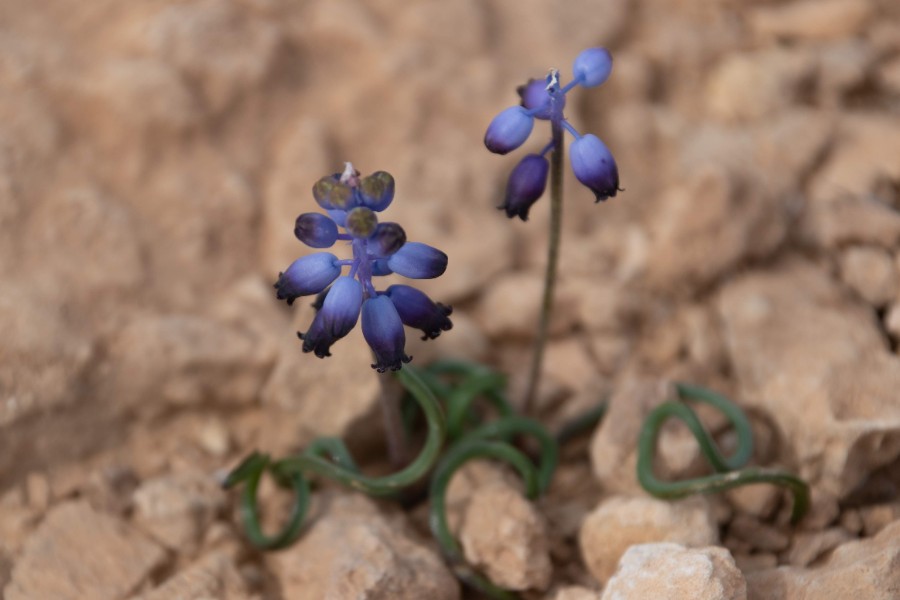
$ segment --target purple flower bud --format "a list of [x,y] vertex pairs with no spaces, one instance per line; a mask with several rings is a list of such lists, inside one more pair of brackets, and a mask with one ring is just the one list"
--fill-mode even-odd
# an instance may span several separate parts
[[437,338],[442,331],[446,331],[452,329],[452,321],[448,318],[452,311],[452,307],[433,302],[426,294],[412,287],[404,285],[393,285],[388,287],[384,293],[393,303],[403,323],[408,326],[422,330],[424,340]]
[[394,196],[395,184],[394,179],[391,174],[384,171],[378,171],[362,179],[358,188],[363,206],[367,207],[374,211],[379,212],[387,208],[390,204]]
[[387,257],[393,254],[403,246],[406,242],[406,235],[404,230],[399,224],[391,222],[387,222],[378,224],[374,232],[368,241],[368,248],[371,254],[376,257]]
[[314,248],[327,248],[332,246],[337,239],[338,233],[337,226],[333,220],[327,216],[319,213],[303,213],[296,219],[294,232],[296,237],[302,242],[307,245]]
[[506,211],[508,218],[519,216],[523,221],[527,221],[529,211],[531,207],[543,194],[546,186],[549,167],[549,162],[545,157],[534,154],[529,154],[522,159],[511,172],[507,185],[504,203],[499,208]]
[[533,127],[533,117],[527,114],[526,109],[521,106],[515,106],[506,109],[497,115],[490,124],[486,132],[484,140],[485,145],[489,151],[499,154],[505,154],[521,146],[529,136]]
[[412,359],[404,353],[405,341],[405,334],[402,322],[396,308],[388,297],[381,295],[366,300],[362,305],[362,329],[364,337],[375,355],[375,363],[371,366],[379,372],[383,372],[388,369],[399,370],[403,365]]
[[448,261],[447,255],[434,247],[418,242],[407,242],[396,252],[388,258],[388,266],[393,272],[409,278],[418,279],[426,279],[435,278],[443,274],[446,269]]
[[286,271],[280,273],[278,281],[274,284],[277,299],[285,299],[290,306],[297,297],[313,294],[317,294],[323,290],[340,275],[341,269],[336,263],[337,257],[330,253],[316,253],[298,259],[291,264]]
[[385,276],[393,274],[393,272],[388,265],[388,258],[380,258],[372,262],[372,276]]
[[576,58],[573,65],[573,75],[580,83],[584,87],[588,88],[598,86],[605,82],[610,75],[612,67],[612,56],[606,48],[598,47],[587,49],[581,52]]
[[343,276],[338,278],[329,290],[309,329],[305,334],[298,332],[298,337],[303,340],[302,352],[314,352],[317,357],[322,358],[330,355],[330,348],[332,344],[349,333],[356,324],[359,317],[363,296],[363,288],[359,281],[348,276]]
[[576,177],[580,182],[592,190],[595,194],[597,202],[605,200],[610,197],[614,197],[619,190],[619,183],[617,167],[612,155],[603,142],[593,134],[587,134],[573,142],[570,146],[571,164]]
[[353,190],[349,184],[340,181],[340,174],[323,177],[317,181],[313,188],[313,195],[318,204],[323,208],[327,210],[333,209],[348,210],[354,207],[354,197]]
[[[521,100],[521,106],[528,110],[541,109],[533,115],[535,118],[545,120],[551,118],[550,101],[550,96],[547,90],[547,82],[543,79],[530,79],[526,84],[518,87],[517,90]],[[558,101],[559,106],[557,108],[560,112],[565,107],[566,99],[564,95],[560,94]]]

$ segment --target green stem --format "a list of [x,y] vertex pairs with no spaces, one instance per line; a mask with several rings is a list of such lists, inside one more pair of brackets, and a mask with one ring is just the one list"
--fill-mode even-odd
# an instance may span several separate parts
[[539,487],[537,473],[528,458],[522,453],[506,443],[466,439],[450,448],[436,469],[431,481],[430,492],[430,527],[443,552],[457,576],[469,585],[498,600],[513,600],[517,596],[495,585],[465,562],[462,550],[450,531],[446,515],[446,492],[453,475],[463,464],[474,458],[490,458],[507,462],[516,469],[525,482],[526,494],[531,498],[537,494]]
[[537,335],[535,341],[529,378],[523,403],[522,412],[527,415],[532,414],[534,404],[541,375],[544,353],[548,334],[550,317],[553,305],[555,284],[557,276],[559,250],[561,241],[564,149],[563,143],[563,131],[560,123],[552,122],[552,137],[554,146],[550,161],[550,218],[547,260],[540,316]]
[[[738,447],[731,457],[723,457],[711,436],[703,426],[696,414],[688,405],[678,402],[667,402],[654,409],[643,424],[638,443],[637,476],[643,488],[652,495],[666,499],[676,499],[699,493],[715,493],[743,485],[755,483],[770,483],[788,488],[792,492],[794,499],[791,521],[796,523],[808,510],[810,501],[808,485],[796,476],[779,470],[762,468],[748,468],[740,470],[752,458],[753,448],[752,429],[743,411],[724,397],[704,388],[682,384],[676,384],[680,399],[707,403],[722,411],[737,431]],[[676,482],[660,481],[653,472],[653,458],[655,454],[657,439],[662,426],[668,418],[677,418],[686,424],[699,444],[701,452],[716,472],[712,475]]]
[[417,458],[400,471],[383,477],[372,477],[361,474],[355,470],[308,452],[278,461],[273,468],[283,476],[298,474],[308,475],[314,473],[337,481],[368,494],[378,496],[390,495],[419,480],[429,471],[436,461],[445,437],[444,418],[436,401],[429,389],[413,369],[403,369],[396,374],[401,382],[411,393],[425,415],[428,429],[425,443]]

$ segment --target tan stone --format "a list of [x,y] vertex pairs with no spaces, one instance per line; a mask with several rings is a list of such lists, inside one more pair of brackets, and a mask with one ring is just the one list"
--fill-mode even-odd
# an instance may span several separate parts
[[799,532],[793,537],[790,549],[787,553],[787,562],[792,565],[803,567],[810,566],[820,558],[844,543],[852,539],[852,535],[840,527],[833,527],[823,531],[807,532]]
[[[530,271],[505,275],[497,278],[485,292],[479,304],[476,318],[483,329],[491,338],[502,338],[515,337],[532,340],[537,329],[542,295],[543,277],[540,273]],[[574,309],[579,297],[569,293],[563,286],[559,286],[558,293],[554,301],[555,306],[551,321],[550,333],[557,335],[570,330],[574,324]]]
[[59,505],[50,511],[36,532],[26,543],[20,556],[16,561],[10,583],[4,590],[5,597],[11,600],[21,600],[37,598],[116,600],[134,592],[165,559],[165,552],[154,543],[116,518],[96,512],[84,502],[78,501]]
[[900,283],[893,258],[889,253],[879,248],[860,246],[854,246],[842,251],[839,260],[841,279],[866,301],[875,306],[880,307],[895,299]]
[[427,598],[454,600],[459,598],[459,586],[442,561],[429,547],[416,539],[401,516],[389,517],[381,513],[371,501],[360,496],[340,494],[322,499],[324,506],[297,543],[283,551],[266,555],[266,562],[277,576],[282,594],[287,598],[366,598],[370,600],[385,600],[399,598]]
[[600,600],[600,593],[585,587],[575,586],[567,586],[557,591],[557,593],[553,596],[553,600]]
[[779,112],[792,103],[799,93],[803,82],[811,78],[814,72],[815,65],[811,54],[801,49],[769,49],[753,52],[726,55],[720,63],[713,68],[709,75],[705,97],[708,108],[712,115],[727,123],[739,123],[761,118]]
[[275,358],[272,346],[262,345],[254,333],[209,318],[184,314],[167,315],[138,315],[119,333],[113,346],[119,359],[117,366],[118,392],[131,404],[147,403],[143,408],[148,411],[161,410],[162,404],[179,405],[198,405],[204,402],[220,402],[235,405],[246,405],[256,399]]
[[[659,405],[674,398],[675,392],[671,381],[625,377],[610,398],[608,412],[594,434],[590,449],[591,460],[595,475],[605,488],[611,491],[638,493],[644,491],[637,480],[636,470],[638,438],[646,417]],[[673,419],[662,427],[657,441],[659,448],[654,465],[656,476],[662,479],[683,475],[696,465],[700,452],[695,439],[685,427]]]
[[900,419],[894,391],[900,387],[900,361],[888,352],[869,309],[854,302],[830,279],[816,267],[801,261],[790,261],[767,273],[750,273],[729,283],[719,296],[718,306],[725,328],[726,343],[740,386],[740,396],[747,405],[764,411],[777,422],[798,463],[800,476],[809,479],[818,492],[833,498],[849,493],[873,470],[900,456]]
[[645,497],[614,496],[605,500],[586,517],[579,534],[579,543],[584,561],[592,575],[601,583],[608,581],[623,554],[631,545],[652,542],[676,542],[693,548],[718,543],[718,529],[704,498],[698,497],[672,502]]
[[225,553],[217,552],[205,556],[186,568],[180,571],[159,586],[148,592],[134,596],[129,600],[170,600],[174,599],[185,600],[247,600],[251,598],[232,558]]
[[811,40],[841,39],[859,33],[874,12],[872,3],[865,0],[802,0],[798,2],[755,8],[751,14],[750,24],[755,34],[765,38],[793,38]]
[[604,589],[601,600],[636,600],[648,598],[690,598],[694,600],[747,600],[747,585],[733,558],[727,550],[717,547],[708,547],[692,549],[673,543],[656,543],[633,545],[622,557],[617,570]]
[[206,530],[225,506],[225,495],[218,483],[211,475],[194,472],[169,475],[146,481],[134,492],[135,522],[139,527],[167,548],[189,555],[195,554]]
[[519,490],[501,481],[476,488],[467,506],[460,531],[459,538],[468,562],[484,572],[495,584],[510,590],[546,589],[550,582],[552,571],[546,522],[534,506],[524,498]]
[[900,212],[885,204],[870,197],[837,196],[831,199],[812,202],[808,205],[805,217],[801,223],[803,236],[810,242],[822,248],[833,249],[849,243],[871,244],[887,248],[893,247],[900,238]]
[[854,597],[875,600],[887,600],[896,598],[900,592],[900,574],[896,568],[900,549],[900,523],[894,523],[873,538],[843,544],[833,551],[830,558],[822,565],[816,568],[781,567],[776,569],[747,573],[748,600],[841,600]]

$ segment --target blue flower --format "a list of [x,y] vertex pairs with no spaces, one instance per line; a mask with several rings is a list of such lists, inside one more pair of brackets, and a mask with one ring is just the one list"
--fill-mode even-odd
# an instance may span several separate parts
[[[572,167],[577,179],[594,193],[598,202],[614,196],[620,191],[617,166],[611,153],[599,138],[591,134],[582,136],[565,118],[566,94],[577,85],[588,88],[600,85],[608,79],[612,68],[612,57],[606,48],[589,48],[578,54],[573,65],[573,80],[565,86],[560,86],[558,71],[552,70],[545,80],[531,80],[517,89],[522,105],[505,109],[492,120],[485,135],[485,145],[492,153],[505,154],[521,146],[532,133],[534,119],[549,120],[554,128],[560,128],[568,132],[575,138],[570,147]],[[529,154],[513,170],[508,180],[505,201],[499,208],[505,211],[510,218],[517,216],[527,221],[529,209],[543,193],[546,186],[548,166],[545,156],[556,147],[552,139],[539,154]]]
[[[354,257],[342,260],[327,252],[314,253],[296,260],[280,276],[275,285],[277,298],[286,300],[290,304],[299,296],[315,295],[315,316],[307,332],[298,332],[303,352],[312,352],[321,359],[330,355],[331,346],[355,327],[361,315],[363,335],[376,357],[373,367],[380,372],[398,369],[412,358],[405,354],[404,324],[422,330],[426,339],[432,339],[453,326],[449,318],[452,308],[431,301],[427,295],[409,286],[393,285],[383,292],[376,290],[371,278],[396,273],[407,277],[421,279],[438,277],[445,271],[448,259],[446,254],[426,244],[406,241],[405,230],[395,222],[379,222],[376,213],[389,207],[394,195],[394,178],[383,170],[363,178],[348,162],[343,173],[323,177],[314,185],[313,194],[318,204],[329,214],[305,213],[296,218],[295,235],[300,241],[313,248],[327,248],[339,241],[349,242]],[[346,275],[341,275],[344,267],[350,268]]]

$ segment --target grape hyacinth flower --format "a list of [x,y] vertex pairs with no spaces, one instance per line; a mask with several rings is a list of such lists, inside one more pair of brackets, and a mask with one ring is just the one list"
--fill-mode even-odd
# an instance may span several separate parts
[[613,197],[620,191],[617,166],[611,152],[599,138],[592,134],[581,135],[565,118],[566,94],[576,86],[591,88],[604,83],[611,73],[612,57],[606,48],[591,48],[581,52],[573,63],[573,80],[561,88],[558,70],[552,69],[544,81],[533,79],[517,89],[522,105],[505,109],[491,121],[484,138],[485,147],[493,153],[506,154],[520,147],[531,134],[535,119],[550,121],[553,130],[560,132],[537,154],[527,154],[510,173],[504,201],[500,208],[511,218],[517,216],[525,222],[531,207],[544,193],[550,168],[546,155],[561,144],[561,131],[567,131],[576,139],[570,144],[571,164],[576,178],[594,193],[597,203]]
[[[407,285],[392,285],[385,291],[376,291],[372,278],[393,273],[415,279],[425,279],[439,277],[446,269],[448,258],[443,252],[426,244],[406,241],[406,234],[400,225],[390,222],[379,222],[376,213],[389,207],[394,195],[394,179],[388,172],[380,171],[364,178],[347,162],[344,172],[321,178],[313,188],[314,199],[328,214],[304,213],[297,218],[294,232],[299,241],[315,249],[329,248],[339,241],[350,242],[352,259],[341,259],[329,252],[318,252],[298,259],[280,274],[275,286],[276,296],[290,304],[298,297],[316,294],[314,319],[306,333],[298,332],[304,352],[313,352],[320,358],[330,356],[330,347],[354,328],[361,315],[363,335],[376,357],[373,366],[378,372],[397,370],[412,358],[405,354],[405,325],[422,330],[425,339],[432,339],[451,328],[451,307],[434,302],[423,292]],[[349,268],[348,274],[342,274],[344,266]]]

